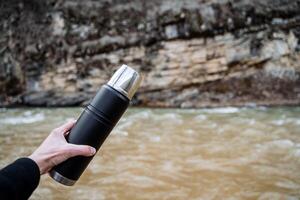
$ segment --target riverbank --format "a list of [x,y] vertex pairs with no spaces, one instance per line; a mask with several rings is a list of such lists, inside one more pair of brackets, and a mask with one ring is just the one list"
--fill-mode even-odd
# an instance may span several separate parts
[[[145,105],[136,104],[134,101],[131,103],[131,107],[138,108],[161,108],[159,109],[178,108],[194,109],[201,108],[212,108],[235,107],[241,107],[239,108],[246,107],[253,108],[262,106],[265,107],[291,107],[296,106],[296,107],[300,105],[300,97],[299,99],[293,100],[282,99],[280,100],[253,101],[239,101],[223,103],[215,102],[202,102],[184,103],[180,106],[176,106],[172,105],[167,102],[157,103],[159,102],[150,102]],[[88,104],[90,100],[84,102],[79,104],[70,104],[61,102],[59,103],[54,103],[48,104],[43,102],[54,102],[58,101],[51,98],[44,99],[46,100],[40,99],[38,103],[33,102],[29,104],[15,103],[8,103],[4,102],[0,103],[0,108],[35,108],[33,107],[39,108],[46,107],[51,108],[51,107],[55,108],[62,107],[69,108],[76,107],[81,106],[79,107],[84,107]]]

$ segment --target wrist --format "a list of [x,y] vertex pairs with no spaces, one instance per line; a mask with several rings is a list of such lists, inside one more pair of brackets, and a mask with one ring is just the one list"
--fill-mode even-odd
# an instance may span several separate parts
[[40,173],[40,175],[45,174],[47,171],[46,163],[42,160],[44,159],[40,159],[37,155],[36,157],[33,153],[32,155],[28,156],[28,158],[34,161],[37,165],[39,169]]

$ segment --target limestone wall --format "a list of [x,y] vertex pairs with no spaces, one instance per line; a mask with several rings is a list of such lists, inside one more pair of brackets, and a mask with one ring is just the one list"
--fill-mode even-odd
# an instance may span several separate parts
[[220,0],[154,1],[139,0],[133,1],[89,1],[18,1],[14,0],[1,3],[0,60],[0,105],[5,106],[21,105],[40,106],[71,106],[86,104],[101,85],[107,81],[115,69],[124,63],[142,72],[145,77],[141,88],[133,101],[134,105],[168,107],[199,107],[237,105],[297,105],[300,101],[300,58],[298,40],[300,33],[300,1],[290,0],[254,0],[224,1]]

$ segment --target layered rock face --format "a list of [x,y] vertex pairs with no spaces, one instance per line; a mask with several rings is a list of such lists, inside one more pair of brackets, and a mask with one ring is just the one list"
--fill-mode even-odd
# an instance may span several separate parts
[[19,105],[38,106],[72,106],[85,104],[90,100],[101,85],[105,83],[120,65],[126,64],[143,73],[144,79],[142,86],[133,101],[134,105],[162,107],[180,107],[189,108],[194,107],[260,105],[300,105],[300,57],[298,39],[300,35],[300,0],[237,0],[233,1],[215,0],[167,0],[163,1],[155,0],[150,1],[142,0],[126,1],[118,0],[78,1],[80,0],[44,1],[13,0],[0,2],[0,105],[5,106]]

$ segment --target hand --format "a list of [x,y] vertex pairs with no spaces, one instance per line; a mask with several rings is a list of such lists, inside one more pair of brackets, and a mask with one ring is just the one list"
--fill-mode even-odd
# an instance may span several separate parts
[[65,136],[69,133],[70,129],[74,126],[76,121],[72,120],[53,130],[49,135],[43,142],[29,157],[31,159],[36,162],[40,170],[40,174],[45,174],[55,166],[61,163],[71,157],[82,155],[80,156],[90,156],[94,155],[96,151],[95,148],[85,145],[80,145],[70,144],[66,142]]

